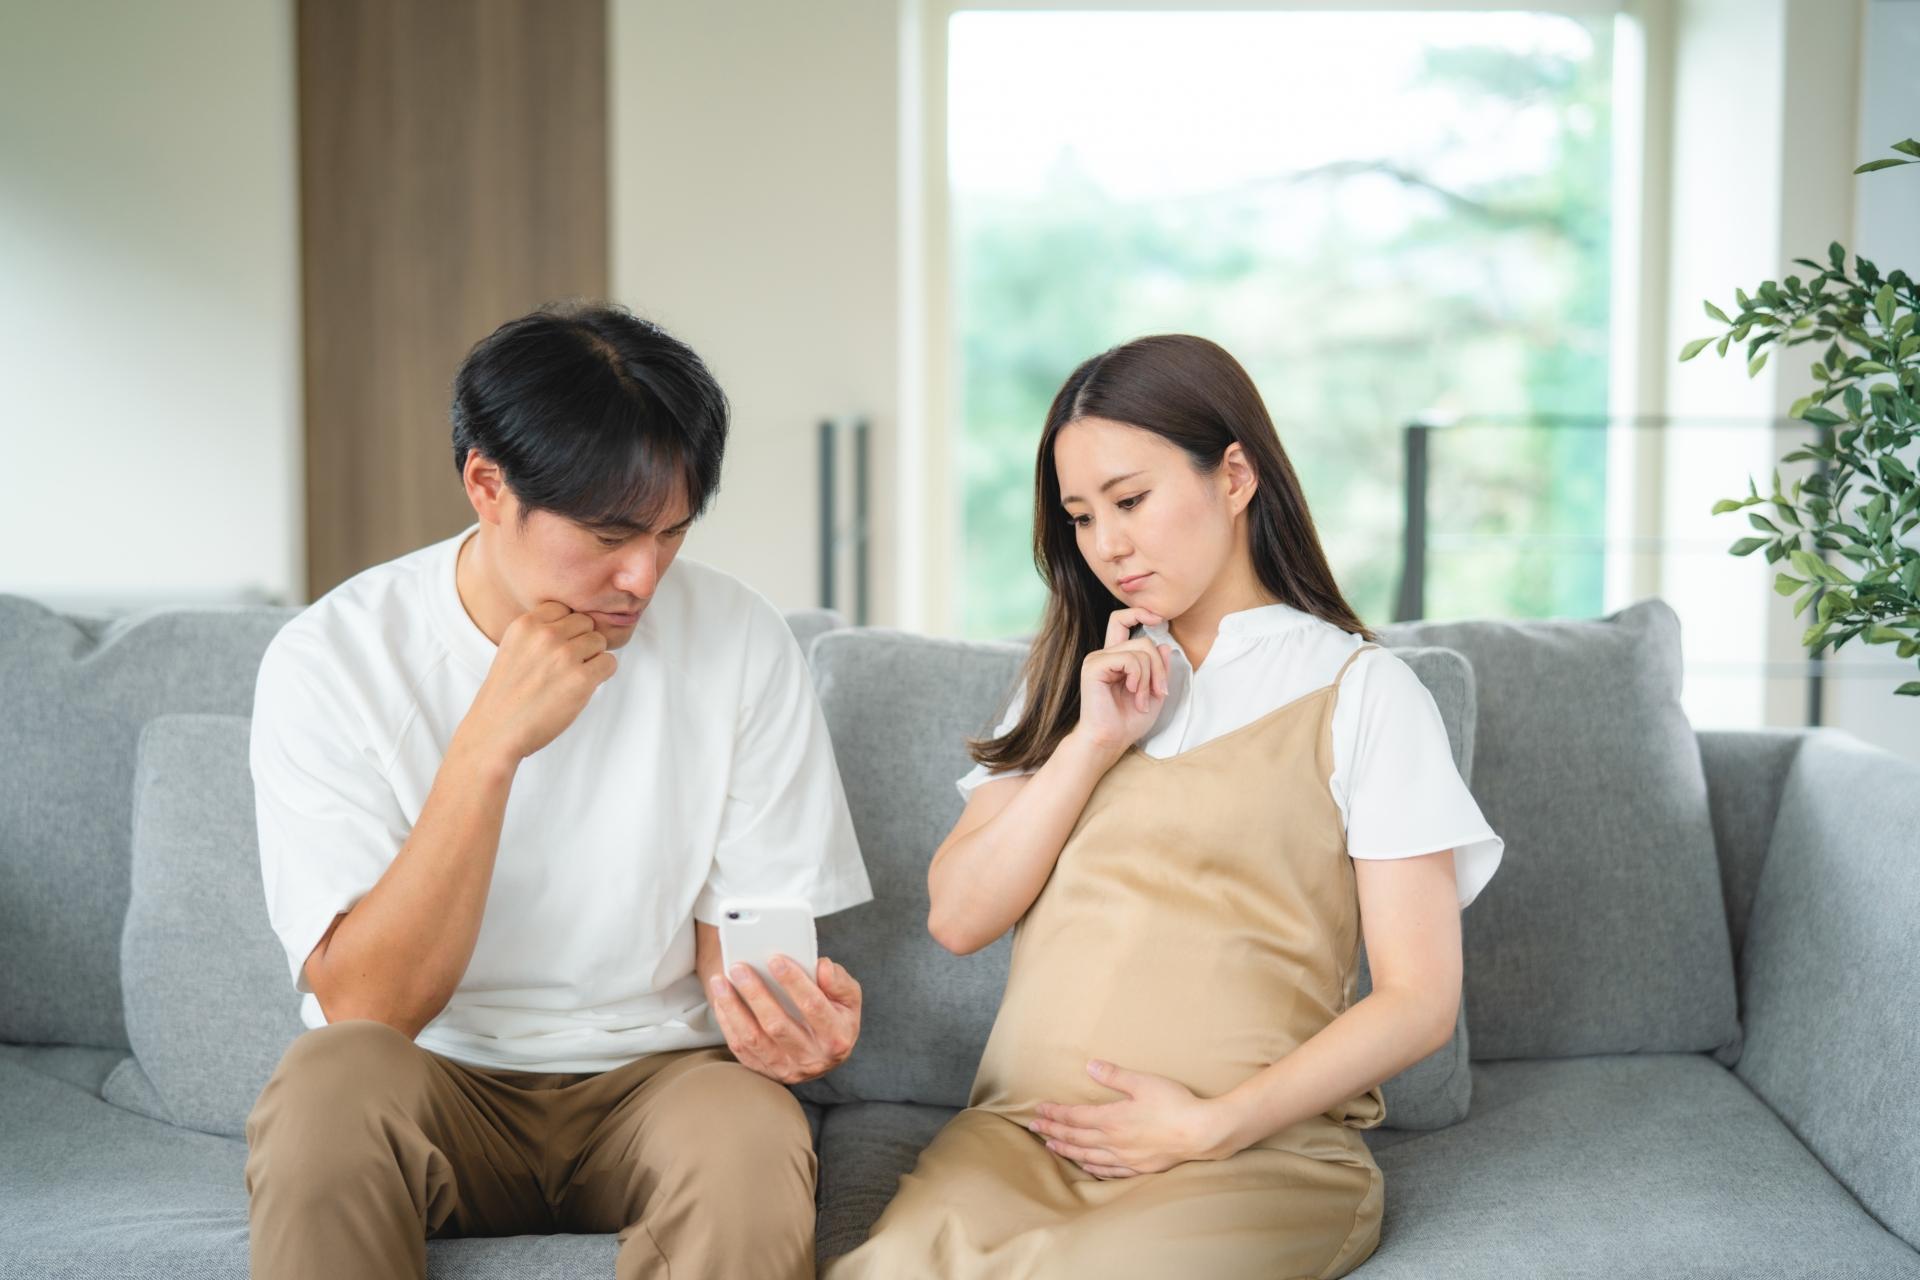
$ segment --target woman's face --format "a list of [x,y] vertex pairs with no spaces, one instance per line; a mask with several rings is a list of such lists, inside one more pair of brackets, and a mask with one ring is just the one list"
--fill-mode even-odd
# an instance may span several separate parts
[[1142,607],[1169,619],[1180,616],[1208,590],[1241,547],[1235,517],[1251,496],[1251,484],[1240,497],[1233,472],[1241,469],[1238,445],[1230,447],[1230,461],[1209,475],[1196,472],[1184,450],[1147,430],[1105,419],[1081,418],[1063,428],[1055,438],[1054,456],[1065,519],[1072,521],[1079,552],[1122,605]]

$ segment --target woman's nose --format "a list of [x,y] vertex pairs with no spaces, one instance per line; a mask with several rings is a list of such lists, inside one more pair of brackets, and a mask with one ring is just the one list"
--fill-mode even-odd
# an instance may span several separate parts
[[1096,554],[1104,560],[1112,561],[1121,558],[1132,550],[1129,543],[1111,521],[1103,525],[1096,525],[1094,541]]

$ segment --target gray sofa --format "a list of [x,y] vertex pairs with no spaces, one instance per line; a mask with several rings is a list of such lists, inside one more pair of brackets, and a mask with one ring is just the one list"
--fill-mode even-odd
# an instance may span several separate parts
[[[1679,624],[1653,600],[1601,620],[1392,626],[1383,634],[1434,692],[1462,770],[1509,849],[1499,874],[1466,914],[1466,998],[1454,1042],[1387,1085],[1388,1124],[1367,1134],[1388,1181],[1382,1246],[1355,1275],[1394,1277],[1633,1276],[1920,1276],[1920,865],[1920,768],[1834,732],[1693,732],[1679,709]],[[245,1276],[247,1259],[241,1122],[299,1021],[261,902],[246,762],[246,721],[258,657],[287,610],[166,611],[112,622],[66,616],[0,596],[0,1276]],[[800,1088],[821,1152],[819,1243],[823,1259],[856,1245],[921,1146],[962,1101],[1005,974],[1008,943],[959,960],[925,936],[924,861],[960,806],[951,782],[965,767],[963,739],[990,724],[1016,673],[1018,650],[839,627],[830,615],[792,616],[809,652],[877,898],[822,922],[822,947],[865,981],[868,1013],[860,1048],[842,1069]],[[436,1277],[610,1275],[611,1236],[432,1241],[429,1268]]]

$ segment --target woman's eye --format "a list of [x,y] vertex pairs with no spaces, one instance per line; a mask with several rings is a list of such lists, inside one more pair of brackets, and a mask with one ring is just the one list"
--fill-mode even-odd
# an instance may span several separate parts
[[1070,524],[1077,528],[1084,527],[1090,523],[1090,517],[1083,514],[1073,514],[1069,513],[1069,520]]
[[1116,504],[1121,510],[1131,510],[1145,499],[1146,493],[1144,493],[1119,500]]

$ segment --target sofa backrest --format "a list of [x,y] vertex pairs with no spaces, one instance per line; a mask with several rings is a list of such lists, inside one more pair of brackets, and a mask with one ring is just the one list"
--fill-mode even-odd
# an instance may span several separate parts
[[128,903],[130,812],[137,737],[148,720],[167,712],[250,714],[256,669],[268,642],[295,610],[255,607],[162,611],[109,622],[68,617],[25,599],[0,595],[0,1041],[127,1047],[119,979],[121,927]]
[[[138,735],[150,720],[170,712],[251,716],[255,677],[268,641],[299,610],[258,606],[156,610],[112,620],[65,615],[23,598],[0,595],[0,1042],[129,1047],[121,986],[121,935],[129,899],[131,807]],[[787,616],[802,649],[820,634],[845,624],[832,610],[803,609]]]
[[1478,695],[1473,792],[1488,822],[1507,842],[1501,867],[1464,918],[1465,984],[1476,1060],[1718,1050],[1738,1036],[1737,1000],[1726,907],[1699,744],[1680,704],[1681,642],[1678,616],[1664,602],[1649,599],[1603,618],[1398,624],[1380,629],[1389,645],[1432,644],[1455,649],[1473,664]]
[[1920,1018],[1915,1012],[1920,983],[1920,765],[1830,729],[1806,734],[1781,793],[1769,848],[1755,887],[1742,960],[1745,1044],[1735,1070],[1877,1219],[1912,1245],[1920,1246],[1920,1164],[1912,1153],[1920,1137]]

